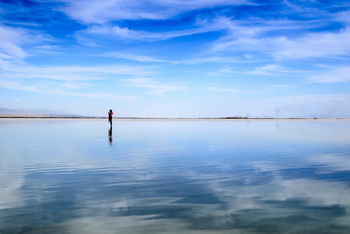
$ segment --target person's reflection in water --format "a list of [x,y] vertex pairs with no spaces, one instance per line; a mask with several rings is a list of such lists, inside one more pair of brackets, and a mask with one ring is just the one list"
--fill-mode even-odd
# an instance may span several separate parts
[[113,140],[112,133],[112,125],[108,131],[109,141],[110,145],[112,145]]

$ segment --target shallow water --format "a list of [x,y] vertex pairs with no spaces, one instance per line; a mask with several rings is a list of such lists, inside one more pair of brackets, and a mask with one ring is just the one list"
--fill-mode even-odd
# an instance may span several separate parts
[[106,121],[0,121],[0,233],[103,233],[250,233],[350,233],[350,122],[344,121],[323,122],[253,121],[115,121],[111,135]]

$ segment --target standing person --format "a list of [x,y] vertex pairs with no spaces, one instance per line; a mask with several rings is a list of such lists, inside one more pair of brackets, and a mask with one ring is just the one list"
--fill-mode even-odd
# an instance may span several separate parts
[[112,129],[112,118],[113,112],[111,108],[108,113],[108,119],[111,127]]

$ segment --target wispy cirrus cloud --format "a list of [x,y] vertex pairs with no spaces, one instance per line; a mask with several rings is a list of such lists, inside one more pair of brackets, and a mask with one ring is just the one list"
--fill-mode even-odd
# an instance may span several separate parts
[[142,30],[134,30],[127,27],[121,27],[117,25],[93,25],[87,29],[77,32],[75,36],[79,42],[86,44],[96,45],[95,41],[108,39],[109,40],[122,40],[145,41],[157,41],[168,40],[174,38],[193,35],[198,34],[227,29],[218,22],[213,22],[213,23],[201,25],[195,25],[190,29],[185,29],[173,31],[158,32]]
[[[338,13],[336,13],[334,17],[336,21],[343,22],[347,24],[348,25],[350,25],[350,12],[349,10],[347,11],[342,11]],[[347,6],[350,7],[350,4]]]
[[350,34],[349,29],[346,28],[338,33],[312,33],[297,39],[289,39],[285,37],[280,37],[274,38],[270,37],[266,38],[251,38],[243,37],[217,44],[214,48],[217,51],[223,51],[232,50],[258,52],[264,52],[276,59],[304,59],[317,57],[342,56],[349,55],[350,51]]
[[280,66],[276,64],[270,64],[272,65],[268,65],[256,68],[252,71],[247,72],[248,74],[261,75],[266,75],[271,76],[269,75],[274,75],[273,73],[279,72],[277,73],[283,72],[287,72],[287,70],[286,70]]
[[189,59],[181,61],[175,61],[174,63],[180,64],[193,65],[197,64],[214,63],[227,64],[246,63],[250,63],[256,61],[258,61],[250,58],[244,59],[235,57],[225,56],[220,55],[218,56],[204,56],[202,57]]
[[350,31],[349,26],[340,30],[339,32],[313,33],[308,34],[301,38],[294,40],[289,39],[285,38],[280,38],[275,41],[278,46],[271,54],[278,59],[303,59],[316,57],[320,58],[324,57],[337,56],[344,56],[350,54]]
[[119,58],[136,61],[141,62],[159,62],[164,63],[162,62],[168,63],[172,63],[164,60],[158,59],[148,56],[139,55],[130,53],[112,52],[109,53],[103,54],[100,56],[104,57]]
[[221,88],[217,86],[211,86],[213,87],[208,87],[203,89],[209,90],[214,92],[227,93],[247,93],[249,92],[250,93],[255,91],[242,90],[229,88]]
[[[317,28],[330,22],[324,21],[313,21],[304,23],[292,21],[281,21],[280,26],[276,26],[272,23],[279,21],[271,21],[263,20],[263,24],[259,27],[255,25],[236,25],[226,20],[229,29],[231,30],[231,36],[227,36],[220,39],[214,44],[213,51],[236,51],[265,53],[276,59],[303,59],[319,57],[324,58],[332,56],[340,56],[349,55],[350,51],[350,30],[348,25],[336,31],[326,32],[300,33],[300,35],[289,36],[283,31],[292,29],[296,30]],[[268,34],[274,32],[278,35],[271,36]]]
[[221,16],[217,16],[209,19],[197,17],[192,25],[188,28],[177,30],[171,30],[171,29],[159,32],[158,30],[137,30],[127,27],[120,27],[119,25],[101,24],[95,24],[84,30],[77,32],[76,35],[77,40],[83,43],[97,45],[93,40],[101,40],[101,38],[117,40],[152,41],[158,41],[197,34],[219,31],[226,31],[226,36],[220,39],[218,43],[214,46],[214,51],[226,46],[232,44],[231,40],[237,40],[237,38],[253,38],[260,37],[269,32],[274,32],[286,30],[297,30],[322,26],[326,23],[323,21],[311,21],[304,23],[288,20],[273,20],[255,19],[237,20],[231,17]]
[[165,95],[163,94],[169,92],[184,91],[188,91],[188,87],[183,85],[180,85],[176,83],[163,83],[150,78],[133,78],[131,79],[124,79],[122,80],[126,86],[141,88],[151,89],[150,93],[148,94]]
[[48,41],[52,41],[52,37],[43,33],[36,31],[26,29],[22,28],[12,27],[8,27],[0,24],[0,59],[11,59],[9,60],[18,59],[22,59],[26,58],[30,54],[22,47],[28,45],[39,45]]
[[28,36],[25,30],[21,29],[15,29],[10,27],[0,26],[0,58],[5,59],[13,59],[17,58],[21,59],[27,56],[28,54],[22,49],[20,45],[26,42],[22,39]]
[[241,72],[237,70],[233,69],[235,68],[226,67],[226,66],[223,68],[213,72],[210,72],[206,75],[211,76],[226,76],[234,74],[240,74]]
[[[37,93],[50,94],[62,95],[69,96],[92,97],[93,98],[105,98],[122,99],[128,101],[135,101],[139,99],[135,96],[127,95],[119,95],[107,93],[75,92],[67,91],[67,88],[65,85],[61,86],[59,84],[59,86],[44,84],[28,85],[18,82],[2,80],[0,80],[0,87],[3,88],[17,90],[28,91]],[[68,89],[71,89],[71,87],[69,88],[68,86]]]
[[129,95],[119,95],[107,93],[82,93],[71,92],[61,91],[57,91],[52,93],[56,94],[70,96],[75,96],[88,97],[95,98],[120,99],[127,101],[135,101],[139,100],[139,98],[135,96]]
[[302,30],[319,27],[327,25],[327,21],[323,20],[298,21],[286,19],[267,19],[256,17],[252,17],[238,20],[233,17],[219,16],[210,21],[206,20],[202,21],[203,22],[203,26],[207,24],[212,24],[212,27],[225,29],[229,32],[223,38],[223,40],[231,39],[235,39],[243,37],[267,37],[269,33],[273,32],[278,35],[281,34],[285,34],[286,30]]
[[154,0],[145,1],[147,0],[106,0],[102,2],[97,2],[93,0],[62,0],[66,3],[65,6],[60,8],[60,10],[70,17],[85,24],[105,24],[108,22],[118,20],[133,20],[146,19],[159,20],[168,19],[176,15],[193,10],[218,6],[225,6],[245,4],[249,4],[250,1],[246,0],[201,0],[203,1],[195,0],[172,0],[168,1]]
[[278,89],[279,91],[279,89],[294,88],[298,85],[295,84],[275,84],[271,85],[265,85],[268,87],[274,89]]
[[298,73],[300,74],[304,74],[308,72],[306,71],[298,70],[286,68],[281,66],[277,64],[269,64],[271,65],[267,65],[259,67],[254,68],[254,69],[255,70],[246,72],[248,74],[258,75],[263,76],[271,76],[285,74],[290,74],[288,73],[294,74]]
[[1,79],[0,82],[0,87],[3,88],[17,90],[27,91],[39,93],[43,93],[42,89],[36,85],[25,85],[19,82],[17,82],[9,80],[5,80]]
[[43,44],[41,45],[35,46],[30,49],[29,51],[30,53],[35,55],[40,54],[61,54],[62,52],[60,51],[61,49],[62,48],[56,45]]
[[[179,30],[153,31],[134,29],[124,26],[104,24],[92,25],[88,29],[77,32],[76,37],[80,43],[88,45],[99,45],[96,41],[103,40],[119,40],[146,41],[150,42],[155,41],[160,41],[180,37],[203,33],[219,31],[225,31],[224,35],[214,42],[212,52],[235,52],[240,51],[246,53],[261,53],[266,54],[275,59],[304,59],[318,57],[341,56],[350,54],[350,35],[348,27],[343,27],[340,31],[307,33],[311,29],[316,29],[327,26],[330,20],[322,19],[300,21],[281,19],[270,19],[256,18],[252,17],[244,20],[237,20],[231,17],[217,16],[211,19],[202,18],[198,17],[193,25],[188,28]],[[347,13],[333,15],[323,12],[325,18],[331,18],[334,22],[339,21],[346,23]],[[301,32],[290,37],[287,31]],[[311,8],[315,15],[319,10]]]
[[339,67],[337,68],[330,68],[327,70],[322,72],[322,74],[312,76],[307,78],[306,80],[315,83],[332,83],[345,82],[350,81],[350,67]]
[[121,66],[117,65],[101,66],[89,66],[91,67],[83,66],[48,66],[44,67],[23,65],[22,66],[13,64],[6,64],[2,66],[0,65],[0,71],[2,71],[2,76],[5,78],[37,78],[57,80],[94,80],[111,79],[111,76],[116,75],[146,76],[155,74],[151,67],[139,66]]
[[233,63],[248,63],[253,62],[258,60],[235,58],[237,57],[223,56],[222,55],[216,56],[202,56],[200,57],[182,60],[167,60],[159,59],[154,57],[141,55],[137,54],[130,53],[112,52],[111,52],[103,54],[97,56],[113,58],[119,58],[134,61],[145,63],[153,63],[151,62],[158,63],[179,64],[192,65],[210,63],[232,64]]
[[[97,93],[93,92],[88,92],[83,88],[91,87],[88,81],[98,81],[101,85],[102,80],[111,79],[115,79],[119,77],[143,75],[144,76],[157,74],[151,69],[154,67],[140,66],[121,66],[117,65],[101,66],[48,66],[43,67],[24,64],[25,63],[3,62],[0,61],[0,72],[1,76],[0,83],[1,88],[26,91],[47,94],[54,94],[70,96],[75,96],[99,98],[111,98],[122,99],[128,101],[134,101],[139,99],[135,96],[127,95],[119,95],[106,92]],[[76,90],[78,89],[82,90],[79,92],[72,92],[72,90]]]
[[68,81],[59,85],[60,88],[72,90],[75,89],[81,89],[85,87],[90,86],[87,82],[80,82],[72,81]]

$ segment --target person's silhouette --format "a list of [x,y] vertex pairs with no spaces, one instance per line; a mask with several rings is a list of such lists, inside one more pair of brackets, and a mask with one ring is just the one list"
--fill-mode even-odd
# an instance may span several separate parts
[[110,124],[111,129],[112,127],[112,118],[113,112],[111,108],[108,113],[108,120]]
[[113,140],[112,135],[112,126],[111,126],[108,132],[109,140],[110,145],[112,145]]

